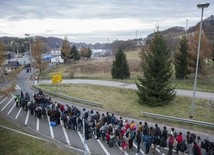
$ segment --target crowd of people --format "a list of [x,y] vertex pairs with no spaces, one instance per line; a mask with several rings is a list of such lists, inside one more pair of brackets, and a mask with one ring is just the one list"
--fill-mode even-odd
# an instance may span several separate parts
[[109,147],[113,147],[115,145],[122,147],[122,153],[124,153],[126,149],[133,149],[133,143],[137,144],[137,148],[136,152],[139,153],[142,145],[141,144],[143,143],[145,147],[145,153],[148,154],[151,150],[155,155],[157,147],[168,147],[168,155],[171,155],[174,148],[178,154],[182,155],[187,154],[200,155],[204,154],[209,155],[214,155],[214,143],[206,139],[201,141],[201,138],[195,134],[188,131],[184,137],[182,132],[177,132],[174,128],[168,129],[164,126],[162,130],[156,123],[154,127],[148,125],[147,122],[141,122],[137,123],[134,121],[123,120],[122,116],[118,118],[115,115],[108,112],[100,114],[99,110],[95,112],[92,110],[88,111],[84,107],[82,111],[75,106],[71,106],[67,104],[61,104],[57,102],[53,102],[51,98],[47,95],[45,95],[41,90],[33,95],[34,100],[30,100],[30,94],[21,92],[21,94],[17,95],[15,99],[16,105],[17,107],[21,107],[27,111],[29,110],[31,115],[34,115],[40,119],[46,119],[50,118],[50,121],[55,123],[57,125],[62,125],[68,129],[82,131],[82,120],[84,119],[90,121],[92,125],[91,126],[94,131],[94,138],[101,139],[107,143]]

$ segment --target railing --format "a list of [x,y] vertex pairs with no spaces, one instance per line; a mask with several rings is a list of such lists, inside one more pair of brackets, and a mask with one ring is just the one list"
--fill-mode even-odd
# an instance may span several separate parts
[[98,103],[94,102],[88,101],[81,99],[66,95],[59,93],[58,93],[44,89],[40,87],[37,85],[32,85],[32,88],[39,90],[41,90],[45,93],[49,94],[49,95],[61,98],[67,100],[74,102],[77,102],[78,103],[87,105],[97,107],[102,107],[102,105]]
[[212,123],[199,121],[195,120],[182,118],[170,116],[163,115],[151,113],[146,112],[142,112],[141,111],[142,115],[150,117],[158,118],[159,119],[163,119],[176,121],[185,123],[199,125],[201,126],[214,127],[214,124]]

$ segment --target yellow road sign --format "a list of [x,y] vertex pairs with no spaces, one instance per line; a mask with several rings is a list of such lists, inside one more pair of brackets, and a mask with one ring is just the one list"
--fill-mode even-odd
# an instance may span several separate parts
[[62,81],[62,74],[60,73],[58,73],[52,76],[52,84],[56,84]]

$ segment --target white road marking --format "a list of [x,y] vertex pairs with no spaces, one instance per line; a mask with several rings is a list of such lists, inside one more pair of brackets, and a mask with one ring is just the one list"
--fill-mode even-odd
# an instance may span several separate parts
[[17,119],[22,109],[23,108],[20,108],[15,118],[16,119]]
[[29,117],[30,111],[28,109],[27,115],[25,121],[25,125],[27,125]]
[[60,120],[60,121],[63,131],[66,141],[68,145],[71,145],[70,142],[68,135],[65,128],[64,128],[62,120]]
[[37,118],[37,123],[36,130],[39,131],[39,118]]
[[97,141],[105,153],[106,155],[110,155],[110,154],[107,150],[99,139]]
[[[84,140],[80,132],[78,131],[77,131],[80,138],[84,146]],[[87,144],[86,145],[86,151],[91,154],[91,153]]]
[[[122,151],[122,148],[117,144],[115,145],[119,147],[118,148]],[[125,155],[129,155],[128,154],[125,150],[125,153],[124,151]]]
[[7,97],[3,99],[0,103],[0,106],[5,100],[9,97]]
[[50,119],[48,115],[47,119],[48,117],[48,124],[50,129],[51,137],[54,138],[54,135],[52,126],[50,124]]
[[13,99],[13,98],[0,110],[2,111],[6,108]]
[[[137,149],[137,145],[133,142],[133,146]],[[143,155],[145,155],[144,150],[143,152],[141,148],[140,151]]]
[[11,108],[7,114],[8,115],[9,115],[16,105],[15,102],[12,108]]
[[18,84],[17,86],[16,84],[15,89],[21,89]]

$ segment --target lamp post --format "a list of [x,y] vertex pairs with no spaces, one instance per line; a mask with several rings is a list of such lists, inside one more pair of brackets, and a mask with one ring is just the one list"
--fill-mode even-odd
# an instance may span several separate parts
[[30,38],[30,34],[26,34],[24,35],[28,37],[29,46],[30,60],[30,66],[32,66],[32,58],[31,47]]
[[[30,34],[26,34],[24,35],[28,37],[29,44],[29,48],[30,58],[30,73],[32,69],[32,54],[31,47],[30,38]],[[33,86],[35,84],[34,77],[33,75]]]
[[200,28],[199,35],[198,48],[197,53],[196,68],[195,74],[194,87],[193,93],[192,106],[190,118],[193,118],[194,111],[195,105],[195,100],[196,88],[197,80],[198,72],[199,58],[200,54],[201,40],[202,27],[203,15],[204,8],[207,8],[209,5],[209,3],[202,3],[204,4],[199,4],[196,6],[200,9],[202,9],[201,15]]

